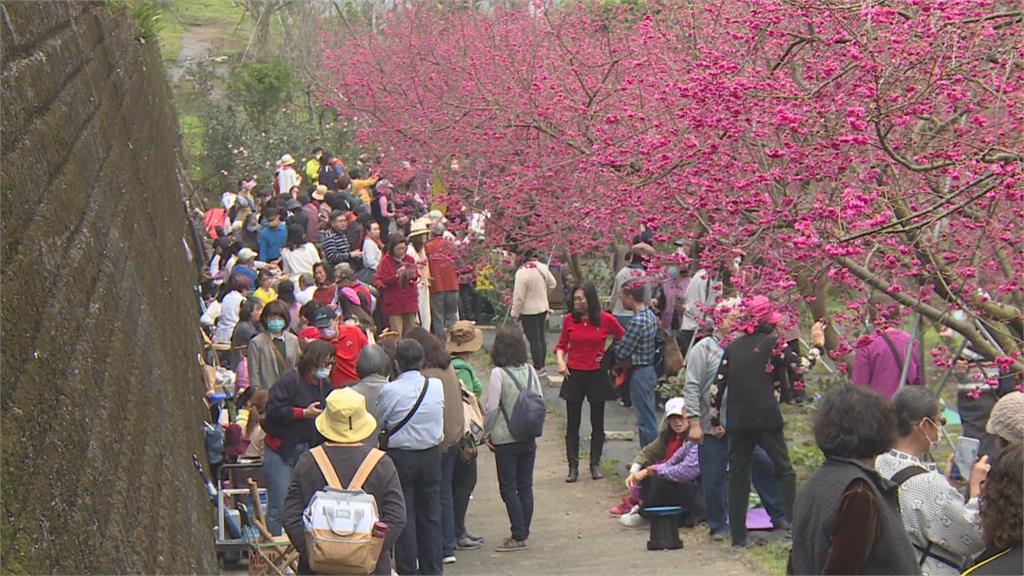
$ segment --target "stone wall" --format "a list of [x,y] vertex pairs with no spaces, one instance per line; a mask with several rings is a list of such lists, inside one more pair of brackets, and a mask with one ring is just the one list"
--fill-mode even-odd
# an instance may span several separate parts
[[143,45],[123,8],[109,7],[102,2],[4,0],[0,6],[2,45],[2,179],[0,183],[0,263],[2,274],[0,313],[0,419],[2,450],[0,553],[3,573],[208,573],[216,569],[212,535],[213,515],[190,459],[193,451],[202,455],[202,377],[197,361],[199,344],[192,286],[196,273],[186,256],[182,238],[188,236],[177,168],[179,130],[156,45]]

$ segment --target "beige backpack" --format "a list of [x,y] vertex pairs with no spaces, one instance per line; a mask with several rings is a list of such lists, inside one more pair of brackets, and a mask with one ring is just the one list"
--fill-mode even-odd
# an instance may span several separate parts
[[375,497],[360,489],[385,453],[374,448],[370,451],[356,472],[348,488],[343,487],[322,445],[309,450],[328,484],[313,496],[303,513],[303,520],[307,551],[310,568],[317,573],[342,574],[370,574],[376,566],[383,547],[384,538],[373,536],[374,524],[380,520]]

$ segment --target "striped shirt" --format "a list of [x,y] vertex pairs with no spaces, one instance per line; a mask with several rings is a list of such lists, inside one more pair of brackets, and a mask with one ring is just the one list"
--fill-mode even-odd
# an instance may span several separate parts
[[632,319],[629,323],[622,338],[615,348],[616,357],[621,358],[629,357],[633,366],[648,366],[654,364],[658,320],[649,308],[645,307],[638,311],[635,311]]
[[323,241],[322,246],[326,261],[333,266],[337,265],[348,260],[351,254],[351,249],[346,234],[330,231],[325,234]]

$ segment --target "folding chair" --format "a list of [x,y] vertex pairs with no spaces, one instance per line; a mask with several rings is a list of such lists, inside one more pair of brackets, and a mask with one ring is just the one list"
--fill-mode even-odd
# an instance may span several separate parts
[[250,541],[250,573],[262,575],[275,574],[282,576],[290,569],[294,573],[298,573],[298,565],[299,553],[291,544],[287,536],[273,536],[268,530],[263,508],[259,496],[259,488],[255,481],[248,479],[248,489],[251,497],[254,514],[250,516],[249,521],[259,532],[259,536],[254,540]]

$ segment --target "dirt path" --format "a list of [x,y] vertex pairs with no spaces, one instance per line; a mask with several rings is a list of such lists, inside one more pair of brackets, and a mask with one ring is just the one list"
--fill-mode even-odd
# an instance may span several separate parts
[[704,526],[680,531],[685,546],[683,550],[650,552],[646,550],[647,528],[625,528],[606,511],[617,502],[624,490],[617,476],[594,482],[587,475],[575,484],[564,483],[565,465],[561,418],[549,412],[545,428],[547,433],[539,440],[534,476],[535,508],[528,550],[514,553],[498,553],[493,551],[494,546],[509,534],[509,522],[499,495],[493,455],[487,449],[481,452],[478,483],[467,521],[470,532],[486,538],[485,547],[474,551],[458,551],[456,563],[445,567],[446,574],[460,575],[491,574],[660,574],[677,573],[686,566],[700,574],[743,575],[760,573],[726,545],[709,541]]

